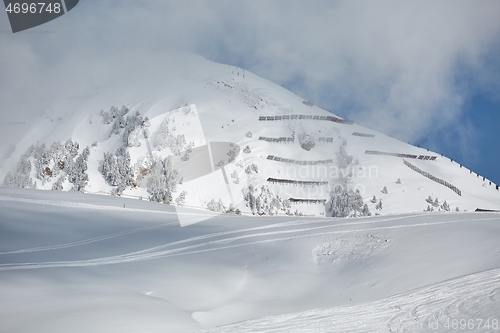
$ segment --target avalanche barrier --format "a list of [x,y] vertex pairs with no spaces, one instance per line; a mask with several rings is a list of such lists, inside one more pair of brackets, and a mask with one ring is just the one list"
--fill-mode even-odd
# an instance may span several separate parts
[[423,171],[414,165],[403,159],[403,163],[411,169],[436,182],[449,188],[460,196],[461,196],[461,190],[449,183],[430,174],[430,173]]

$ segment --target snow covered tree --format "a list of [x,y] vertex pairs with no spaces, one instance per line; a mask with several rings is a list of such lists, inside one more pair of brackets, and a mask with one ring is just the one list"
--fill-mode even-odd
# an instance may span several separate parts
[[191,141],[188,145],[186,140],[185,135],[174,135],[175,127],[171,129],[169,127],[170,122],[174,122],[175,119],[171,120],[167,117],[162,122],[157,130],[152,137],[152,144],[154,149],[160,151],[166,148],[170,148],[170,149],[175,155],[179,156],[185,151],[191,152],[191,150],[194,145]]
[[246,137],[248,138],[252,138],[252,133],[250,130],[248,133],[247,131]]
[[116,135],[120,134],[121,129],[125,128],[126,126],[126,121],[124,116],[120,114],[113,124],[112,130],[111,131],[109,135],[111,138],[111,135],[116,134]]
[[377,199],[375,195],[373,195],[373,197],[370,201],[375,204],[376,202],[377,204]]
[[221,160],[218,162],[217,162],[215,166],[218,168],[221,168],[225,166],[226,162],[227,161]]
[[249,146],[247,145],[243,150],[243,152],[247,154],[252,152],[251,151],[251,150]]
[[245,169],[245,173],[250,174],[258,173],[258,169],[257,165],[256,165],[252,163],[253,164],[248,165]]
[[52,190],[57,191],[62,191],[63,189],[63,182],[65,181],[66,177],[67,176],[63,175],[62,176],[58,178],[56,182],[53,184],[52,189]]
[[401,181],[399,177],[396,182],[396,184],[401,184]]
[[243,189],[244,200],[247,207],[249,207],[252,214],[267,215],[275,215],[282,211],[290,215],[290,211],[291,206],[289,200],[284,200],[277,195],[270,191],[269,186],[263,186],[260,188],[260,192],[256,189],[255,189],[253,185],[249,185],[249,186]]
[[434,202],[434,201],[430,195],[426,200],[426,202],[430,203],[428,204],[433,204]]
[[446,201],[446,199],[442,205],[441,204],[441,209],[446,210],[444,211],[449,211],[451,210],[450,207]]
[[170,156],[162,160],[154,161],[152,166],[150,175],[148,181],[148,193],[150,194],[149,201],[154,201],[168,203],[172,202],[172,193],[176,191],[178,171],[172,168],[172,160]]
[[87,163],[88,157],[90,153],[89,147],[86,147],[82,152],[76,159],[74,163],[69,170],[68,174],[68,178],[69,182],[73,184],[71,191],[78,192],[83,192],[87,184],[88,180],[87,167]]
[[140,145],[139,139],[143,136],[142,129],[143,119],[138,111],[133,115],[128,115],[125,122],[125,128],[123,136],[123,140],[126,146],[131,147],[139,147]]
[[330,215],[334,217],[341,217],[356,216],[363,213],[364,207],[363,200],[358,190],[354,191],[349,187],[347,182],[339,186],[335,186],[333,191],[330,194],[330,198],[327,204],[327,210]]
[[253,215],[256,210],[257,210],[256,199],[255,192],[256,190],[253,185],[249,185],[249,186],[242,189],[244,201],[245,201],[247,207],[249,207]]
[[433,203],[434,208],[435,207],[439,207],[439,201],[437,197],[436,198]]
[[22,188],[35,188],[35,184],[30,176],[32,168],[30,157],[33,152],[35,148],[32,144],[27,150],[20,158],[17,165],[16,171],[14,172],[9,171],[5,177],[3,182],[3,186],[7,187]]
[[235,184],[239,184],[239,178],[238,173],[235,169],[231,174],[231,178],[233,178],[233,181]]
[[13,172],[9,171],[4,179],[3,186],[7,187],[24,188],[35,188],[35,184],[30,177],[31,167],[31,162],[27,159],[21,158],[17,166],[17,171]]
[[101,110],[100,115],[102,116],[104,125],[105,124],[110,124],[114,122],[119,118],[125,116],[129,111],[129,109],[124,106],[120,108],[113,106],[112,106],[109,111],[105,111]]
[[369,209],[367,204],[364,204],[363,206],[362,215],[365,216],[370,216],[372,215]]
[[226,208],[221,199],[220,198],[217,202],[213,199],[211,199],[211,201],[207,203],[207,208],[212,211],[219,212],[225,212],[226,210]]
[[235,144],[231,143],[230,146],[231,148],[227,154],[227,155],[229,158],[228,163],[230,163],[235,160],[237,156],[237,152],[238,148]]
[[388,191],[386,186],[385,185],[381,192],[385,194],[388,194]]
[[182,191],[176,199],[176,204],[180,206],[184,205],[187,193],[186,191]]
[[50,172],[50,167],[48,172],[46,172],[46,168],[48,168],[50,164],[51,160],[49,153],[44,143],[37,145],[34,148],[33,154],[35,167],[35,178],[42,180],[47,176],[49,176]]
[[339,150],[337,154],[337,162],[340,169],[346,168],[351,164],[353,160],[353,156],[352,155],[348,155],[346,151],[346,146],[347,144],[345,140],[340,147]]
[[382,200],[380,199],[378,205],[377,203],[376,208],[377,210],[381,210],[383,209]]
[[76,142],[74,142],[70,139],[68,139],[64,145],[64,148],[67,153],[68,154],[66,154],[69,159],[73,159],[74,158],[78,155],[79,149],[79,144]]
[[134,175],[131,166],[131,162],[130,155],[126,147],[123,146],[118,148],[115,154],[105,152],[103,161],[101,171],[106,181],[109,185],[114,186],[113,193],[119,195],[129,186],[134,186]]
[[188,152],[187,153],[187,150],[181,158],[182,161],[188,161],[190,157]]

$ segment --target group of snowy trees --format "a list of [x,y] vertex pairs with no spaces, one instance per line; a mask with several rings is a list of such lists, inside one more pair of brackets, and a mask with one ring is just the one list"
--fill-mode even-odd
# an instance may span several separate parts
[[[367,205],[363,203],[363,198],[358,190],[353,191],[351,184],[351,179],[352,175],[348,173],[348,175],[340,177],[338,184],[335,185],[333,191],[330,192],[330,198],[327,203],[327,213],[334,217],[365,216],[369,216],[371,214]],[[346,150],[346,144],[345,140],[340,147],[337,156],[337,163],[339,168],[344,169],[348,168],[353,161],[353,156],[349,155]]]
[[330,216],[337,217],[364,216],[370,216],[371,214],[367,205],[363,203],[363,198],[358,190],[354,191],[349,185],[350,184],[344,182],[344,185],[335,186],[334,190],[330,194],[330,198],[328,202],[327,209]]
[[30,177],[32,167],[31,162],[29,159],[29,154],[24,153],[18,162],[16,171],[14,172],[9,171],[5,177],[3,182],[3,186],[9,187],[26,188],[35,188],[35,184]]
[[177,176],[178,178],[178,171],[172,167],[172,159],[170,156],[164,159],[153,160],[148,181],[148,186],[149,200],[166,203],[171,203],[173,198],[172,193],[176,191],[176,187],[178,183]]
[[179,156],[184,152],[184,159],[188,159],[190,157],[185,155],[191,153],[194,143],[187,143],[185,135],[175,135],[175,127],[170,128],[169,126],[172,121],[167,116],[162,122],[152,137],[152,144],[154,149],[160,151],[166,148],[170,148],[170,149],[175,155]]
[[[119,108],[112,106],[109,111],[100,111],[104,124],[114,124],[109,135],[120,134],[123,128],[123,144],[114,152],[105,152],[100,170],[106,182],[113,187],[112,194],[121,195],[126,188],[136,186],[134,171],[131,165],[131,159],[128,149],[130,147],[139,147],[141,139],[148,136],[145,128],[149,127],[149,121],[147,117],[142,117],[138,111],[134,114],[128,115],[129,109],[124,106]],[[178,171],[172,168],[172,161],[170,157],[163,159],[155,157],[141,169],[140,177],[147,178],[147,189],[150,201],[173,203],[172,193],[176,191]],[[169,129],[170,120],[167,116],[152,137],[152,142],[154,149],[159,151],[167,147],[171,149],[174,154],[179,155],[184,152],[182,159],[187,160],[193,144],[187,144],[184,135],[174,135],[175,128]],[[186,192],[182,192],[174,202],[180,205],[185,203]]]
[[290,210],[291,206],[289,200],[284,200],[277,195],[271,192],[268,186],[261,186],[260,191],[251,184],[243,189],[244,200],[246,204],[246,206],[250,208],[252,214],[267,215],[276,215],[280,212],[283,212],[287,214],[291,214]]
[[347,144],[345,140],[339,148],[339,152],[337,154],[337,163],[339,168],[344,169],[349,167],[349,166],[353,161],[353,157],[352,155],[348,155],[346,149]]
[[101,110],[100,115],[101,115],[103,119],[103,123],[107,125],[108,124],[114,123],[118,120],[119,123],[124,121],[124,117],[129,111],[129,109],[124,106],[120,108],[113,106],[112,106],[109,111],[107,111]]
[[101,115],[103,119],[103,124],[113,124],[111,131],[109,135],[119,135],[122,129],[124,129],[122,138],[125,145],[129,147],[140,147],[140,140],[143,135],[142,130],[143,127],[148,127],[149,121],[147,117],[143,118],[137,110],[135,114],[126,116],[129,112],[128,107],[122,106],[120,109],[116,107],[112,106],[109,111],[101,111]]
[[215,199],[211,199],[207,204],[207,208],[212,211],[217,212],[226,213],[237,214],[241,214],[240,210],[234,207],[232,203],[226,208],[226,207],[221,199],[220,198],[217,202]]
[[[373,198],[369,201],[372,202],[374,204],[376,204],[376,207],[374,207],[378,210],[382,210],[383,206],[382,204],[382,200],[380,199],[379,199],[377,204],[377,199],[375,195],[373,195]],[[384,193],[383,190],[382,193]],[[384,188],[386,188],[385,186]]]
[[[428,205],[426,209],[423,211],[431,212],[435,210],[451,211],[451,207],[449,205],[446,200],[440,205],[439,201],[437,197],[434,199],[430,196],[425,200],[428,204]],[[456,211],[459,211],[459,209],[460,208],[456,207]]]
[[48,149],[45,144],[31,145],[21,157],[19,161],[15,172],[9,172],[6,176],[3,183],[6,187],[36,188],[36,184],[31,177],[31,174],[43,184],[57,178],[53,183],[52,190],[62,190],[64,181],[68,180],[73,186],[71,190],[83,192],[88,182],[87,162],[90,151],[87,146],[79,155],[79,144],[69,139],[64,144],[55,141]]
[[119,195],[129,186],[134,186],[134,175],[131,166],[131,162],[130,155],[126,147],[123,146],[118,148],[115,154],[105,152],[102,164],[101,172],[104,178],[109,185],[114,186],[113,193]]
[[226,207],[221,199],[220,198],[217,202],[215,199],[210,199],[212,200],[207,203],[207,208],[212,211],[217,212],[226,212]]
[[88,167],[87,164],[88,158],[90,151],[87,146],[82,152],[76,159],[74,163],[69,163],[70,169],[67,173],[68,181],[73,184],[72,192],[73,191],[83,192],[88,182],[89,178],[87,172]]
[[245,173],[250,175],[251,174],[255,174],[259,172],[256,164],[252,163],[252,164],[247,165],[245,169]]

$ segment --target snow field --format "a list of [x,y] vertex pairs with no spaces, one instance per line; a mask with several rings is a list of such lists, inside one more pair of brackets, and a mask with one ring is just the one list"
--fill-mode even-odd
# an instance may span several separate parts
[[[208,332],[367,332],[424,332],[426,326],[438,321],[440,332],[446,332],[446,320],[483,318],[493,320],[500,313],[498,300],[500,256],[500,218],[498,214],[450,213],[409,214],[346,219],[291,217],[250,217],[225,214],[209,217],[197,224],[181,227],[173,207],[144,201],[114,197],[28,190],[0,189],[0,295],[6,301],[0,307],[2,331],[46,332],[85,331],[145,331],[194,332],[202,329]],[[204,211],[184,209],[195,219],[203,218]],[[359,326],[346,328],[354,320]],[[494,332],[491,328],[478,331]]]

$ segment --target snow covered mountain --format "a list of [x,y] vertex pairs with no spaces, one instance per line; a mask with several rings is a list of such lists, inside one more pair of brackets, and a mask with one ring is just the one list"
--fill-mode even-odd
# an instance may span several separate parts
[[0,176],[4,186],[118,195],[174,204],[178,206],[204,208],[220,212],[225,211],[271,215],[351,216],[429,211],[472,211],[478,209],[500,210],[500,192],[495,184],[440,154],[407,144],[344,119],[335,114],[322,109],[281,87],[240,68],[212,62],[194,55],[172,51],[156,71],[138,74],[133,71],[84,99],[66,100],[26,126],[23,140],[13,145],[5,145]]
[[[28,189],[0,188],[0,299],[0,332],[19,332],[402,332],[497,331],[499,326],[500,248],[498,241],[500,215],[496,213],[472,214],[476,208],[500,210],[500,193],[494,184],[444,156],[410,145],[358,125],[326,111],[276,85],[239,68],[215,63],[193,55],[172,51],[154,71],[132,68],[86,97],[59,99],[52,109],[20,128],[15,146],[3,141],[0,176],[5,186]],[[340,217],[370,215],[351,219],[309,217],[304,215]],[[219,213],[226,211],[248,215],[295,215],[258,217]],[[147,200],[173,204],[162,205]]]

